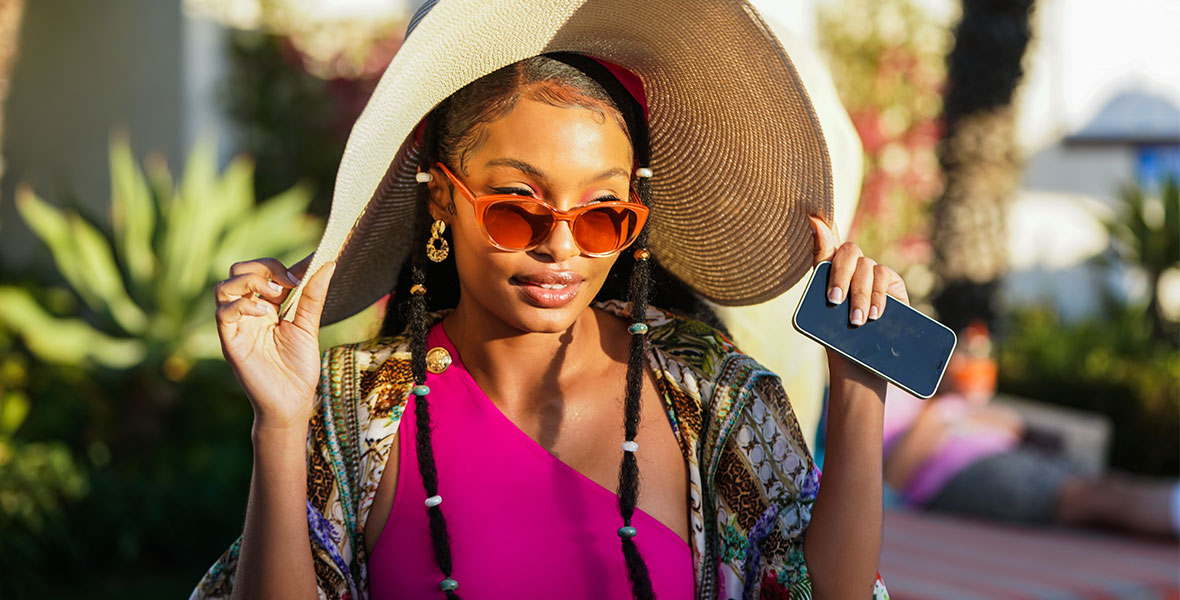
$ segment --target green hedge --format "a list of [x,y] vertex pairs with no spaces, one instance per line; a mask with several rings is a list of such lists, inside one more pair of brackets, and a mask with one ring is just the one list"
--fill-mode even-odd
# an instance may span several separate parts
[[1112,419],[1113,433],[1110,461],[1113,468],[1151,475],[1180,476],[1180,352],[1175,345],[1152,336],[1150,317],[1143,308],[1111,306],[1106,309],[1104,318],[1066,324],[1051,311],[1044,309],[1026,309],[1011,315],[999,347],[999,390],[1003,392],[1059,405],[1101,413]]

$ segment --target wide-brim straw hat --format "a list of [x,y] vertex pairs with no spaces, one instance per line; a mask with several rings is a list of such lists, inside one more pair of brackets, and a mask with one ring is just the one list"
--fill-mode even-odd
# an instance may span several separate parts
[[[393,58],[351,133],[339,168],[329,221],[307,272],[314,273],[329,260],[337,263],[320,323],[327,325],[357,313],[393,289],[403,262],[415,248],[409,248],[416,199],[417,125],[436,105],[470,82],[517,61],[547,52],[574,52],[623,66],[641,79],[647,102],[653,176],[650,181],[650,251],[660,264],[706,298],[720,305],[746,305],[766,301],[786,291],[809,270],[813,257],[813,235],[806,216],[817,215],[832,222],[832,173],[820,123],[794,66],[774,34],[748,1],[736,0],[440,0],[424,15]],[[290,319],[303,287],[300,283],[288,300],[285,317]]]

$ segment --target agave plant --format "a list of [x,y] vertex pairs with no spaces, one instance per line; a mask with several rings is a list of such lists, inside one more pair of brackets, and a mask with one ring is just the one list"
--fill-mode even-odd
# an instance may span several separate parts
[[62,363],[97,364],[121,370],[141,365],[158,369],[173,382],[183,379],[196,360],[221,358],[214,320],[213,282],[225,278],[234,261],[272,255],[288,264],[310,252],[323,226],[306,212],[312,194],[301,185],[256,204],[253,189],[253,163],[245,157],[236,158],[218,174],[213,143],[200,143],[190,155],[180,182],[175,185],[163,160],[149,158],[141,171],[126,140],[116,135],[110,143],[111,200],[108,226],[111,236],[79,214],[54,207],[25,186],[17,189],[16,202],[20,215],[51,252],[56,269],[86,309],[73,315],[58,315],[41,304],[27,288],[0,286],[0,321],[18,333],[28,347],[43,360]]

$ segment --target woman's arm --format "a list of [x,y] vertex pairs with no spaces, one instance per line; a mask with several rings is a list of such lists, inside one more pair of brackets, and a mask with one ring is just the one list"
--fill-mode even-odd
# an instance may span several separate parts
[[[297,282],[296,276],[275,259],[267,258],[234,264],[230,278],[216,284],[218,329],[223,353],[254,408],[253,445],[253,468],[246,521],[233,580],[232,598],[314,598],[318,596],[307,517],[307,427],[313,408],[321,362],[318,341],[318,326],[334,264],[330,263],[310,278],[291,322],[279,318],[279,309]],[[307,264],[306,260],[291,269],[301,275]]]
[[254,451],[252,476],[245,524],[232,598],[237,599],[253,598],[312,599],[317,598],[317,587],[313,564],[306,513],[306,461],[305,454],[307,427],[269,428],[256,423],[252,433]]
[[[886,382],[836,353],[828,352],[829,376],[829,400],[824,474],[812,509],[811,520],[804,543],[804,551],[815,599],[854,599],[872,597],[879,560],[882,529],[882,453],[884,406]],[[832,260],[827,297],[836,304],[848,298],[851,325],[858,326],[882,315],[888,294],[908,303],[904,283],[896,272],[867,258],[855,244],[846,243],[837,247],[836,234],[820,219],[811,217],[816,239],[816,262]]]
[[817,599],[870,598],[878,567],[882,527],[882,440],[885,381],[830,354],[831,375],[824,470],[804,543],[804,553],[812,583],[813,597]]

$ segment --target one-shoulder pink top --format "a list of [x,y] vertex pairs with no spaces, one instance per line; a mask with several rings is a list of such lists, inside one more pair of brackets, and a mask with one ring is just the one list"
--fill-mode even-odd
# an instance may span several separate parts
[[[428,347],[443,347],[454,361],[444,372],[427,376],[435,458],[439,475],[439,492],[450,535],[457,594],[468,599],[625,600],[633,597],[617,531],[622,524],[615,494],[549,453],[505,416],[481,390],[463,366],[440,324],[429,331]],[[373,600],[443,598],[439,585],[443,577],[434,559],[415,444],[416,420],[412,398],[399,425],[399,465],[397,486],[390,516],[369,559],[370,595]],[[689,545],[667,526],[638,508],[631,521],[639,533],[634,539],[648,567],[658,599],[676,600],[693,598],[693,561]]]

